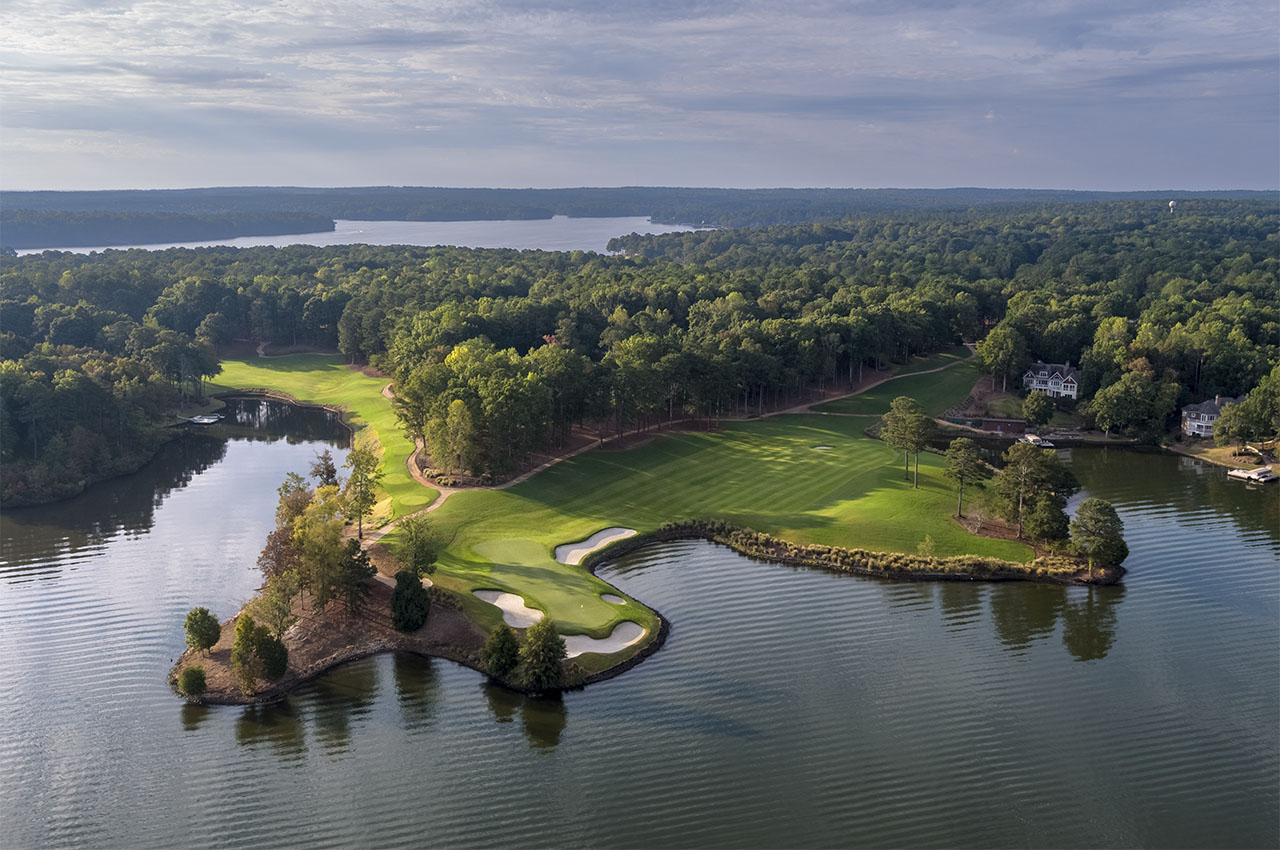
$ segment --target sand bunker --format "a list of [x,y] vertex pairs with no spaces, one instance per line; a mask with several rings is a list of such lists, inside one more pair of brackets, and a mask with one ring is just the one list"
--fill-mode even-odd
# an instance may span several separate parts
[[834,447],[823,445],[811,447],[815,450],[823,451],[830,450]]
[[568,658],[573,658],[585,653],[613,653],[639,642],[646,635],[646,630],[637,623],[630,621],[623,621],[616,626],[608,638],[598,639],[583,635],[568,635],[564,636]]
[[601,599],[606,602],[617,605],[626,604],[626,600],[623,598],[613,594],[607,593],[601,594]]
[[494,605],[503,611],[503,620],[509,625],[515,628],[527,628],[540,620],[543,615],[541,611],[527,607],[522,597],[515,594],[493,590],[475,590],[474,595],[484,601]]
[[636,534],[637,530],[618,527],[610,527],[595,533],[585,540],[579,542],[563,544],[555,548],[555,561],[569,565],[578,565],[587,555],[616,541],[628,538]]

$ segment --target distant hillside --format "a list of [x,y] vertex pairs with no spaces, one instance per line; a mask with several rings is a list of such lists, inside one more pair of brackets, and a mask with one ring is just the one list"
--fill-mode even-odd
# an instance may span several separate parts
[[138,245],[225,239],[241,236],[293,234],[334,231],[335,225],[331,218],[316,214],[292,212],[230,212],[198,215],[168,212],[102,211],[11,209],[6,195],[4,209],[0,213],[0,246],[13,249],[89,247],[127,244]]
[[0,205],[7,209],[206,215],[236,213],[305,213],[333,219],[446,221],[453,220],[544,219],[556,214],[581,217],[648,216],[661,223],[704,224],[728,227],[781,224],[840,219],[866,214],[920,210],[964,209],[975,206],[1185,198],[1274,199],[1275,192],[1223,191],[1086,192],[1044,189],[731,189],[654,187],[515,189],[408,187],[305,188],[293,187],[225,187],[171,190],[129,190],[86,192],[0,192]]

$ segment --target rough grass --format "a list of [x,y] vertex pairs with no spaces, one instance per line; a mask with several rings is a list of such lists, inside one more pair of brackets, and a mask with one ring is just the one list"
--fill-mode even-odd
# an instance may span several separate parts
[[269,389],[289,394],[300,401],[341,407],[348,411],[347,421],[357,430],[356,442],[373,441],[381,448],[384,495],[375,508],[372,525],[424,509],[437,495],[436,491],[422,486],[409,475],[407,461],[415,446],[404,434],[391,402],[380,393],[387,382],[348,368],[340,355],[297,354],[285,356],[222,361],[222,370],[212,391],[223,392],[238,389]]
[[930,415],[937,416],[949,408],[963,401],[970,393],[979,375],[978,365],[970,358],[946,369],[928,374],[913,374],[889,380],[857,395],[817,405],[812,409],[822,412],[876,416],[886,413],[893,398],[904,395],[915,398]]

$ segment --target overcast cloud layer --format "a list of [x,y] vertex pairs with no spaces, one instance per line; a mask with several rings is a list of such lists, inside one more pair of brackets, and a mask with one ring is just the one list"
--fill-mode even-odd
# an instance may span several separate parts
[[0,184],[7,189],[135,188],[225,185],[363,185],[538,186],[607,185],[1152,188],[1274,188],[1280,185],[1280,12],[1275,1],[1106,0],[954,3],[946,0],[872,0],[850,3],[553,2],[531,3],[285,0],[118,3],[107,0],[9,0],[0,11]]

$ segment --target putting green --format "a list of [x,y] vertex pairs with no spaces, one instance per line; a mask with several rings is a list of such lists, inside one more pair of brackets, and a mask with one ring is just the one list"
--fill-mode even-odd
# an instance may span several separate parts
[[415,447],[405,435],[391,401],[380,393],[388,380],[371,377],[347,367],[341,355],[300,354],[283,356],[222,361],[222,370],[212,391],[221,392],[243,389],[268,389],[289,394],[300,401],[341,407],[349,413],[347,420],[356,430],[356,442],[370,441],[380,448],[384,477],[382,482],[383,496],[375,508],[371,524],[375,526],[425,508],[435,499],[437,492],[418,483],[408,472],[407,462]]

